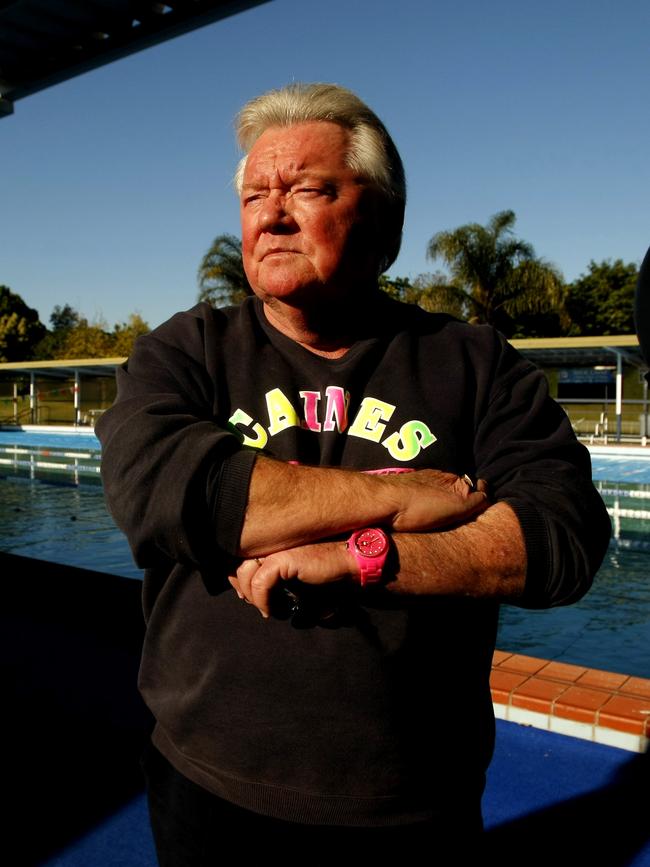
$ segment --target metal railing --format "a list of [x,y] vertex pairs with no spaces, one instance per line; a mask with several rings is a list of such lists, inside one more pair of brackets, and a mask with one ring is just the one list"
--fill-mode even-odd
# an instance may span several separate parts
[[628,443],[633,444],[650,445],[650,401],[641,399],[630,399],[622,402],[621,414],[617,414],[615,402],[598,399],[562,399],[557,401],[568,415],[576,434],[581,440],[594,444]]

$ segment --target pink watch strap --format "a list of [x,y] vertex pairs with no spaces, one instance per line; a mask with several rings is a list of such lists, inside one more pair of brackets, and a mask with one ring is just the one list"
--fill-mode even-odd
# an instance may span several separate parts
[[365,528],[354,532],[347,541],[348,549],[356,559],[360,571],[359,582],[362,587],[372,584],[381,583],[384,568],[390,547],[388,535],[380,528]]

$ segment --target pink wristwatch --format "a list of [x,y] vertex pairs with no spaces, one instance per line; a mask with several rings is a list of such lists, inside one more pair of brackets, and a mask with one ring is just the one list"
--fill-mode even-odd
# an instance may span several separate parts
[[347,541],[347,547],[355,558],[360,569],[359,582],[362,588],[370,584],[377,584],[382,581],[383,571],[390,549],[390,540],[386,533],[380,528],[366,528],[354,532]]

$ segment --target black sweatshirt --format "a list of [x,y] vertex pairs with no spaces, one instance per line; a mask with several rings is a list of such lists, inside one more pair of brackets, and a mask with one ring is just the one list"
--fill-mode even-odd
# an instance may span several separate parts
[[249,477],[258,450],[282,460],[363,470],[429,467],[487,479],[493,500],[506,500],[517,513],[525,537],[529,565],[522,607],[542,607],[570,603],[586,592],[606,550],[611,527],[605,509],[591,482],[588,451],[576,441],[567,417],[548,396],[545,376],[488,326],[470,326],[380,297],[373,304],[366,332],[339,360],[318,357],[271,327],[257,298],[223,311],[200,305],[176,316],[137,343],[130,359],[118,373],[118,399],[96,426],[103,448],[102,474],[110,510],[129,539],[137,562],[146,569],[143,598],[147,630],[139,686],[157,721],[154,742],[180,772],[211,791],[247,809],[295,822],[348,825],[385,825],[419,821],[478,802],[493,745],[493,716],[488,682],[499,608],[495,601],[436,596],[400,598],[380,590],[331,585],[317,590],[304,604],[336,610],[331,620],[262,619],[252,606],[242,605],[227,581],[243,521]]

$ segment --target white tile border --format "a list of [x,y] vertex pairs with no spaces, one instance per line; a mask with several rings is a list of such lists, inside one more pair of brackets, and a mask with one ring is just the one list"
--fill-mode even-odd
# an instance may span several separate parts
[[594,740],[599,743],[614,747],[636,752],[643,753],[647,751],[649,744],[649,740],[646,736],[616,730],[599,726],[594,726]]
[[590,741],[594,741],[594,724],[587,723],[555,716],[550,716],[550,730],[557,733],[574,737]]
[[500,719],[506,721],[508,720],[508,706],[502,703],[498,702],[493,702],[494,715],[496,719]]
[[498,719],[536,728],[634,752],[643,753],[647,751],[650,746],[650,739],[645,736],[617,730],[530,710],[499,702],[493,702],[494,716]]
[[548,730],[549,728],[549,715],[544,713],[510,705],[507,709],[507,720],[513,722],[538,728]]

